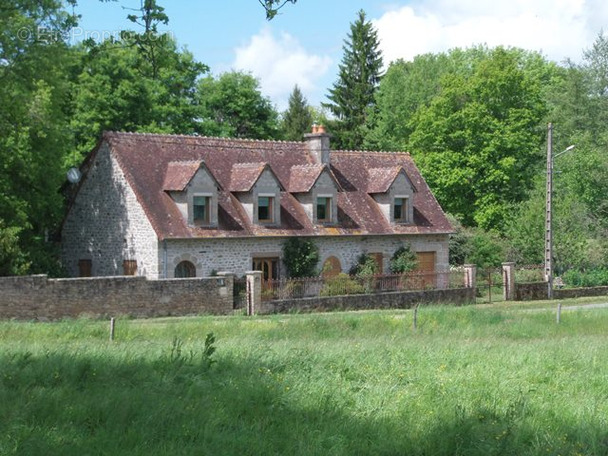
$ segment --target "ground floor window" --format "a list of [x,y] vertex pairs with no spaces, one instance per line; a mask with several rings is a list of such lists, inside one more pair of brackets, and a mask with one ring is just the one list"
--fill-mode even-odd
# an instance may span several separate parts
[[175,275],[174,273],[175,278],[187,278],[196,277],[196,268],[194,264],[189,261],[182,261],[176,266],[175,271]]
[[124,260],[123,263],[123,274],[127,276],[132,276],[136,275],[137,269],[137,261],[135,260]]
[[91,277],[92,275],[92,260],[88,259],[80,259],[78,262],[79,273],[79,277]]

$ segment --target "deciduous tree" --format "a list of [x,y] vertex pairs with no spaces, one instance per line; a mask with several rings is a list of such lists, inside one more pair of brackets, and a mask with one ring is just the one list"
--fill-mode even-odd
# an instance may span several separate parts
[[94,146],[103,130],[113,130],[137,132],[153,132],[191,134],[195,131],[197,113],[195,97],[198,79],[208,68],[195,60],[189,52],[179,50],[175,42],[167,35],[155,45],[156,70],[152,69],[146,57],[128,40],[107,40],[99,44],[89,42],[81,47],[81,64],[73,89],[73,103],[72,128],[76,136],[76,148],[70,162],[78,163]]
[[221,74],[217,79],[211,76],[202,79],[198,84],[199,124],[197,128],[200,134],[215,136],[260,139],[274,139],[279,137],[278,114],[267,97],[264,97],[260,91],[258,80],[251,75],[241,72],[233,71]]
[[28,1],[5,0],[0,10],[0,109],[0,239],[0,274],[16,274],[26,272],[57,272],[57,265],[50,254],[54,244],[47,242],[61,215],[61,200],[57,191],[63,178],[63,159],[71,143],[66,110],[70,87],[68,78],[71,53],[63,38],[66,32],[76,23],[74,17],[64,10],[64,2],[54,0]]
[[538,79],[523,70],[522,59],[526,56],[519,51],[495,48],[476,65],[470,77],[455,73],[446,74],[441,80],[441,91],[428,106],[420,109],[416,117],[416,127],[410,137],[409,145],[425,177],[445,209],[458,217],[467,225],[477,225],[485,229],[502,230],[512,204],[524,200],[542,157],[541,145],[544,141],[544,129],[540,129],[546,110]]

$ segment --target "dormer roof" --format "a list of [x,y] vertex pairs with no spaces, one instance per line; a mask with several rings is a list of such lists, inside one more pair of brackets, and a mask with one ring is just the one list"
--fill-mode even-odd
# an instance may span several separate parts
[[191,180],[196,172],[200,168],[201,161],[185,161],[181,162],[170,162],[167,164],[167,168],[163,185],[163,190],[168,191],[183,191]]
[[371,194],[380,193],[385,193],[389,191],[394,182],[400,174],[403,174],[414,191],[417,191],[415,187],[402,166],[388,166],[390,167],[376,168],[372,168],[368,170],[368,174],[367,193]]
[[204,168],[214,180],[219,189],[221,187],[213,175],[213,173],[207,168],[202,160],[187,160],[185,161],[172,161],[167,164],[163,185],[163,191],[175,191],[179,192],[184,191],[199,169]]
[[256,163],[237,163],[232,166],[230,178],[230,183],[228,189],[231,192],[250,192],[265,170],[269,170],[273,175],[281,187],[280,182],[268,164],[263,162],[258,162]]
[[296,165],[291,168],[288,187],[288,191],[292,193],[305,193],[310,192],[313,187],[323,172],[326,171],[334,182],[337,188],[340,189],[339,183],[331,171],[328,165],[324,164],[309,164],[305,165]]

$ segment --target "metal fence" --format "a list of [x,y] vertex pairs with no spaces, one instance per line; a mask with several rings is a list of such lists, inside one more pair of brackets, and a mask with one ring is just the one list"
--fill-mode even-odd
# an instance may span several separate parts
[[364,276],[352,276],[341,274],[331,278],[316,277],[310,278],[267,280],[262,283],[262,301],[305,298],[310,297],[347,295],[358,294],[370,294],[386,292],[464,288],[464,271],[459,269],[434,272],[412,272],[404,274]]

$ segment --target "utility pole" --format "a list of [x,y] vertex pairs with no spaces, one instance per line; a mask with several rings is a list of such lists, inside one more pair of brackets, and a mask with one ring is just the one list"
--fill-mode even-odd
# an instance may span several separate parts
[[553,299],[553,267],[552,262],[553,250],[552,227],[552,204],[553,182],[553,166],[552,143],[552,125],[550,122],[548,125],[547,152],[547,159],[546,198],[545,253],[545,279],[547,283],[547,295],[548,299]]
[[552,125],[550,122],[548,125],[547,152],[547,160],[546,199],[546,212],[545,255],[545,279],[547,283],[547,295],[548,299],[553,299],[553,248],[552,211],[553,177],[554,159],[574,149],[576,145],[569,145],[566,149],[553,156],[552,133]]

